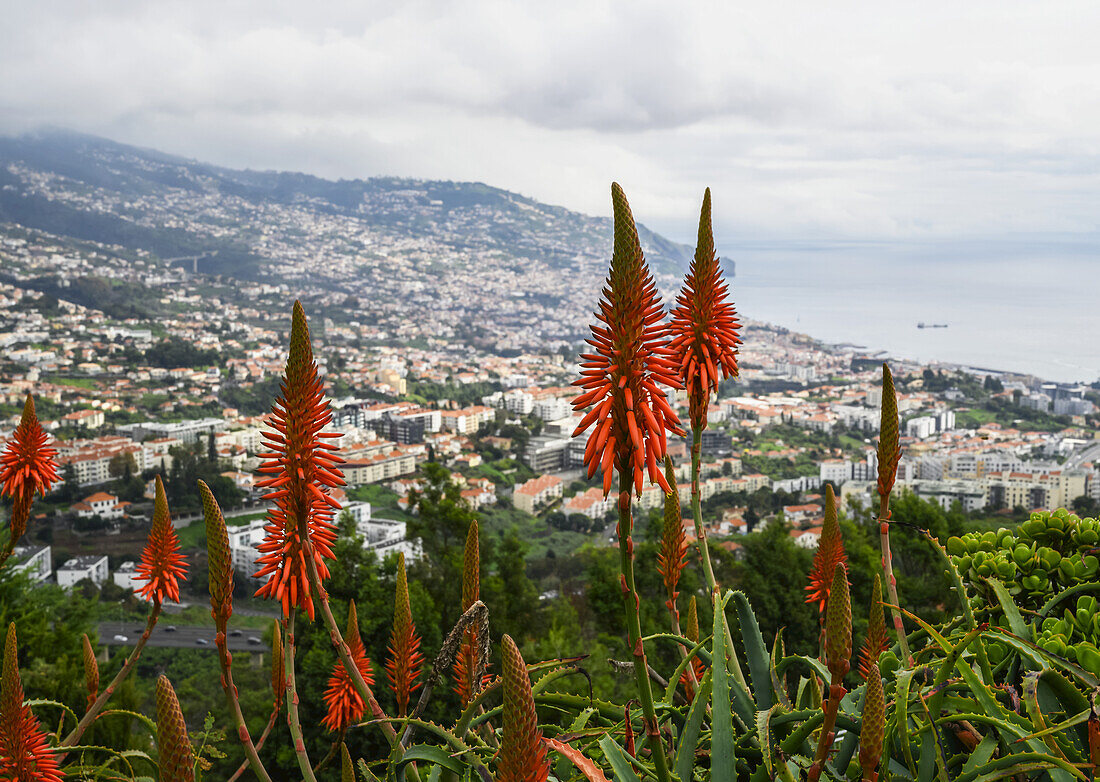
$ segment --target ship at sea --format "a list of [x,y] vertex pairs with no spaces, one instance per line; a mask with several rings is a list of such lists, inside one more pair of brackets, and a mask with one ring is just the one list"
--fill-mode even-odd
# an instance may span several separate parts
[[933,328],[947,328],[949,324],[927,324],[923,322],[919,322],[916,326],[920,329]]

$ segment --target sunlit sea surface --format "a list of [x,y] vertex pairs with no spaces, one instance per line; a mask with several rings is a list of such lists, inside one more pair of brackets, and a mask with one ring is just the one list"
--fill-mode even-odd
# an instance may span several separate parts
[[[736,261],[736,275],[732,282],[736,306],[747,317],[781,325],[831,343],[852,343],[897,357],[1025,373],[1060,382],[1093,382],[1100,379],[1100,245],[1066,247],[1041,245],[933,244],[761,245],[726,246],[719,253]],[[917,328],[919,323],[947,324],[947,328]]]

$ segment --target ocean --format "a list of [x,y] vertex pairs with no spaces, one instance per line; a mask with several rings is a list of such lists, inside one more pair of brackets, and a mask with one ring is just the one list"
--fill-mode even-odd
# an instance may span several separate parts
[[[967,244],[901,243],[788,244],[754,243],[720,249],[720,254],[737,263],[731,289],[738,311],[746,317],[781,325],[829,343],[852,343],[896,357],[1031,374],[1052,381],[1092,383],[1100,379],[1100,244],[1058,245],[980,242]],[[947,324],[947,328],[917,328],[921,324]]]

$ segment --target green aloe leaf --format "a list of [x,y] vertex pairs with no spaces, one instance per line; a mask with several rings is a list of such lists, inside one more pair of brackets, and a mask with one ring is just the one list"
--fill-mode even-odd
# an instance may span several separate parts
[[748,663],[757,711],[768,711],[774,703],[769,656],[756,617],[745,595],[737,590],[732,596],[737,614]]
[[674,764],[674,771],[681,780],[691,780],[691,774],[694,763],[696,749],[698,745],[707,704],[711,693],[711,672],[708,671],[700,683],[694,700],[689,710],[687,719],[682,732]]
[[713,680],[711,704],[712,712],[711,767],[712,778],[716,780],[732,780],[736,778],[736,759],[732,707],[730,697],[730,679],[729,662],[727,658],[725,605],[732,595],[728,592],[724,597],[716,597],[714,607],[712,660]]

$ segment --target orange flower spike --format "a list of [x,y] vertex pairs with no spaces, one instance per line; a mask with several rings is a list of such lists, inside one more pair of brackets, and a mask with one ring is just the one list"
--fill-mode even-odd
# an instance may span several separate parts
[[672,338],[669,344],[676,365],[688,392],[691,425],[697,431],[706,428],[710,394],[717,391],[722,377],[738,376],[737,356],[740,324],[732,302],[728,300],[728,286],[721,278],[721,267],[715,252],[711,220],[711,194],[708,187],[705,192],[700,217],[696,252],[671,315],[670,332]]
[[100,678],[97,659],[93,648],[87,634],[82,634],[82,649],[86,688],[88,692],[87,701],[87,708],[91,708],[98,696]]
[[[477,665],[478,646],[476,640],[476,630],[472,627],[464,635],[453,665],[454,690],[459,696],[463,707],[469,702],[476,689],[473,678]],[[479,599],[479,576],[480,572],[479,551],[479,529],[477,519],[470,523],[464,549],[464,564],[462,594],[462,607],[463,613]]]
[[584,390],[572,403],[576,411],[592,406],[573,433],[574,438],[595,425],[589,437],[584,456],[590,478],[598,470],[602,470],[604,493],[609,494],[615,469],[631,477],[635,490],[640,493],[644,475],[667,491],[671,490],[657,465],[666,456],[666,431],[682,435],[677,418],[660,386],[681,387],[672,355],[663,342],[665,330],[660,324],[664,314],[638,239],[637,229],[624,193],[617,183],[612,184],[612,198],[614,210],[614,251],[596,319],[605,325],[591,325],[592,337],[587,340],[595,352],[582,354],[581,377],[573,383]]
[[271,452],[261,455],[265,460],[258,471],[268,476],[256,485],[271,490],[265,497],[276,505],[269,513],[265,540],[256,547],[263,555],[256,561],[260,568],[255,576],[268,579],[255,594],[281,601],[284,616],[289,616],[291,605],[303,608],[312,620],[314,611],[305,557],[311,555],[322,581],[330,575],[325,560],[335,558],[332,549],[338,528],[332,523],[333,513],[341,506],[329,495],[330,489],[345,484],[338,466],[344,461],[334,453],[337,447],[325,441],[340,434],[320,431],[333,419],[312,352],[308,327],[301,304],[296,301],[293,309],[289,353],[280,397],[276,400],[268,420],[271,430],[262,433]]
[[[359,720],[365,712],[366,707],[356,690],[350,676],[338,657],[323,697],[327,712],[321,724],[331,731],[336,732]],[[360,633],[354,600],[349,602],[348,625],[343,639],[348,644],[350,655],[368,687],[374,684],[371,662],[367,657]]]
[[664,509],[664,522],[658,560],[658,570],[662,577],[667,593],[666,607],[678,618],[678,611],[676,607],[679,580],[686,561],[688,546],[683,527],[682,510],[671,457],[666,457],[665,461],[666,473],[666,481],[672,490],[666,494]]
[[859,671],[862,678],[868,682],[872,671],[878,671],[878,665],[881,653],[888,648],[888,642],[885,625],[885,619],[881,596],[881,586],[880,577],[876,572],[874,579],[868,625],[867,636],[859,656]]
[[10,524],[11,530],[11,547],[20,539],[25,531],[34,494],[38,493],[44,495],[58,479],[56,458],[57,450],[47,445],[48,439],[37,418],[33,397],[28,393],[24,406],[21,421],[0,457],[0,494],[13,498],[13,507]]
[[157,739],[160,777],[161,782],[193,782],[194,778],[193,770],[194,762],[192,747],[176,694],[167,677],[161,674],[156,681],[156,695]]
[[155,505],[153,521],[146,546],[136,570],[137,578],[146,580],[146,584],[136,591],[137,595],[158,604],[166,597],[175,602],[179,602],[179,581],[185,578],[188,566],[180,550],[179,536],[171,523],[166,497],[160,475],[156,475],[155,483]]
[[[692,594],[690,598],[684,628],[685,637],[697,644],[699,640],[699,625],[696,596]],[[704,664],[696,654],[691,660],[690,664],[694,673],[695,682],[702,681],[706,669]],[[680,681],[684,688],[689,701],[694,699],[694,686],[691,676],[685,671],[682,675]]]
[[806,603],[816,603],[821,614],[825,612],[835,569],[838,564],[843,564],[847,561],[839,526],[834,492],[831,485],[827,484],[823,527],[817,550],[814,557],[807,590]]
[[422,685],[417,680],[424,657],[419,651],[420,641],[412,617],[408,591],[404,554],[399,552],[396,588],[394,620],[389,648],[390,656],[386,663],[387,676],[396,699],[398,707],[398,716],[405,716],[411,694]]
[[549,764],[546,747],[537,719],[531,684],[526,665],[517,646],[510,636],[504,635],[502,639],[503,725],[497,768],[496,782],[546,782],[549,774]]
[[24,692],[18,668],[18,658],[15,624],[10,623],[6,637],[2,673],[0,677],[0,779],[16,782],[59,782],[63,777],[55,755],[49,747],[46,734],[28,705],[24,704]]

